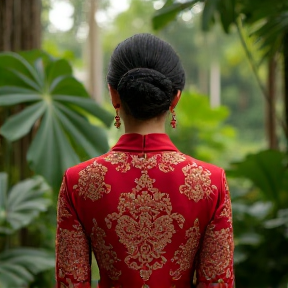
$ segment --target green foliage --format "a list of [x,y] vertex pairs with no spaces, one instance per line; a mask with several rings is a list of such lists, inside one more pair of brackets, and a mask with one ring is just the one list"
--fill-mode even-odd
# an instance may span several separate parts
[[112,120],[112,115],[95,103],[89,96],[82,84],[72,76],[72,68],[65,59],[55,59],[40,51],[32,51],[20,54],[13,53],[0,53],[0,106],[12,106],[20,104],[25,108],[17,114],[10,116],[1,127],[0,133],[9,141],[14,141],[26,135],[32,130],[35,136],[30,146],[27,157],[31,169],[44,177],[52,187],[58,189],[61,181],[61,176],[65,169],[78,163],[82,160],[97,156],[107,151],[108,147],[106,133],[102,127],[93,125],[88,121],[87,115],[95,117],[108,127]]
[[[287,271],[283,268],[288,266],[287,256],[283,252],[287,246],[288,237],[287,232],[288,220],[287,216],[288,190],[288,178],[287,155],[281,152],[272,150],[267,150],[251,154],[241,161],[232,164],[232,169],[226,172],[228,176],[241,179],[238,183],[239,188],[241,182],[245,182],[245,179],[249,179],[250,184],[244,193],[232,193],[234,231],[235,239],[235,259],[236,283],[245,283],[245,287],[285,287],[288,279]],[[255,277],[251,277],[249,270],[253,269]]]
[[169,132],[171,138],[179,150],[187,154],[205,161],[212,161],[222,165],[220,154],[223,158],[223,154],[235,136],[235,130],[231,127],[224,124],[224,122],[228,116],[228,111],[226,107],[220,107],[212,109],[210,107],[209,101],[207,96],[200,95],[192,93],[184,92],[176,108],[176,116],[179,124],[175,130]]
[[279,151],[273,150],[266,150],[258,153],[249,155],[244,159],[240,162],[232,164],[231,170],[226,172],[229,176],[248,179],[261,191],[264,200],[273,202],[276,209],[284,208],[288,200],[288,196],[283,192],[288,191],[287,179],[288,179],[287,157],[285,153]]
[[[20,182],[11,188],[9,192],[7,190],[7,173],[0,173],[0,236],[4,239],[9,235],[16,232],[21,228],[30,224],[42,211],[46,211],[50,203],[49,199],[42,198],[50,189],[41,177],[36,177]],[[25,286],[34,279],[34,275],[42,271],[52,268],[54,265],[54,255],[44,250],[29,248],[11,248],[0,252],[0,287],[7,288],[19,288]]]
[[50,189],[44,181],[42,177],[38,176],[30,179],[25,180],[13,186],[9,192],[9,194],[7,190],[8,184],[7,173],[0,173],[0,200],[1,198],[0,207],[0,233],[9,234],[13,233],[17,230],[28,225],[38,216],[40,212],[46,211],[50,203],[50,200],[44,197]]

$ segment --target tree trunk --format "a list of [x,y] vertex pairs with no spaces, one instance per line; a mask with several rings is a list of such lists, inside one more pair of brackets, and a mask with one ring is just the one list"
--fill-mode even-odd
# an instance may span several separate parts
[[284,114],[285,128],[286,144],[286,148],[288,152],[288,34],[287,32],[284,36],[283,41],[283,46],[284,52],[283,50],[284,62]]
[[278,143],[276,129],[275,105],[276,95],[276,64],[275,57],[273,57],[269,60],[268,67],[268,75],[267,84],[268,98],[266,104],[266,125],[267,137],[270,150],[271,149],[278,149]]
[[28,50],[40,48],[41,42],[41,0],[0,0],[0,51],[13,51]]
[[88,42],[87,40],[88,46],[88,55],[87,59],[88,73],[87,82],[88,90],[92,98],[95,99],[100,105],[103,101],[103,92],[102,85],[103,79],[102,54],[100,40],[100,29],[95,19],[95,14],[98,8],[99,0],[90,0],[89,15],[89,27]]

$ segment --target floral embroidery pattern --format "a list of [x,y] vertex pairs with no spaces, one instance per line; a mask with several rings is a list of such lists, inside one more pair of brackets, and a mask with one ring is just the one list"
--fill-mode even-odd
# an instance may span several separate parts
[[60,229],[57,235],[57,247],[58,271],[58,275],[61,279],[65,275],[69,274],[73,276],[74,280],[81,281],[87,280],[90,271],[89,260],[90,251],[89,250],[89,244],[80,224],[79,222],[78,224],[73,226],[74,230]]
[[131,155],[132,160],[131,163],[133,166],[134,167],[142,170],[146,170],[151,169],[157,166],[157,159],[159,156],[159,154],[156,154],[151,157],[147,158],[140,157],[137,155]]
[[233,248],[234,250],[233,238],[231,228],[224,228],[220,230],[216,231],[214,230],[215,226],[211,224],[207,226],[206,231],[204,238],[203,245],[200,256],[201,259],[199,272],[208,280],[215,279],[219,275],[225,274],[223,275],[228,279],[233,276],[230,270],[230,266],[233,260]]
[[110,193],[111,189],[111,185],[105,183],[104,179],[108,169],[104,166],[95,161],[90,165],[89,165],[84,169],[79,172],[78,185],[74,185],[73,189],[77,190],[80,196],[83,196],[85,200],[88,198],[95,201],[103,197],[104,194]]
[[110,163],[114,165],[118,165],[116,168],[116,170],[121,172],[124,173],[130,170],[130,165],[128,162],[128,154],[121,152],[112,152],[104,159],[108,162],[112,162]]
[[65,199],[66,187],[65,180],[63,180],[61,186],[58,198],[57,215],[57,221],[59,222],[63,221],[63,218],[67,218],[72,216],[73,215],[69,212],[68,205],[66,198]]
[[220,217],[225,217],[229,219],[227,221],[231,223],[232,226],[232,208],[230,195],[228,186],[226,178],[224,178],[224,183],[225,195],[224,206],[222,211],[221,212]]
[[170,270],[170,275],[172,276],[174,280],[177,280],[181,278],[183,272],[189,270],[191,267],[200,241],[201,235],[199,229],[199,221],[200,220],[196,219],[193,226],[186,231],[186,236],[187,240],[185,244],[181,244],[179,248],[175,253],[173,258],[171,260],[172,262],[176,262],[180,267],[175,271]]
[[93,220],[94,226],[92,230],[91,236],[90,236],[94,251],[97,256],[98,262],[99,260],[98,264],[101,268],[106,270],[109,277],[113,280],[118,280],[120,275],[121,275],[121,271],[119,271],[114,267],[114,263],[120,261],[117,257],[117,255],[115,251],[113,251],[113,247],[111,244],[107,245],[105,244],[105,240],[103,239],[107,236],[106,235],[105,231],[98,226],[97,222],[94,218]]
[[196,203],[197,202],[202,199],[207,198],[217,190],[217,188],[215,185],[211,185],[211,178],[210,180],[211,172],[207,169],[205,169],[201,166],[199,166],[195,163],[191,164],[193,165],[189,164],[182,169],[183,172],[185,176],[185,185],[181,185],[179,189],[181,194],[185,194],[188,198],[189,200],[193,199]]
[[163,267],[167,260],[163,255],[165,253],[164,249],[167,243],[171,243],[171,239],[176,230],[173,222],[176,221],[179,227],[183,229],[183,224],[185,220],[183,216],[177,213],[172,213],[172,207],[169,194],[160,192],[157,188],[153,187],[155,180],[150,178],[144,171],[141,177],[135,180],[137,186],[133,188],[131,193],[122,193],[119,200],[118,209],[119,213],[113,213],[108,215],[105,220],[108,228],[111,229],[113,220],[117,222],[115,229],[121,243],[126,247],[128,255],[124,260],[128,267],[136,270],[140,270],[140,275],[145,282],[150,278],[152,271]]
[[174,167],[171,165],[176,165],[186,160],[186,157],[180,153],[176,152],[165,152],[163,153],[162,154],[162,158],[159,164],[159,170],[166,173],[169,172],[174,171]]

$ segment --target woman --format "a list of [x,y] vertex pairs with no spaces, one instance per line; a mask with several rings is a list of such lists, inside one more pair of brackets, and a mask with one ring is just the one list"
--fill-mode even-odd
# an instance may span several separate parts
[[224,171],[220,168],[200,161],[179,152],[165,133],[165,119],[169,110],[172,115],[171,126],[175,128],[176,122],[175,109],[185,82],[184,72],[178,57],[170,45],[156,37],[148,34],[138,34],[119,44],[111,58],[107,79],[112,102],[116,110],[115,125],[119,129],[122,119],[125,127],[125,133],[108,153],[75,166],[66,171],[60,191],[58,203],[57,252],[56,277],[58,287],[90,287],[90,276],[91,250],[94,254],[100,270],[99,288],[119,287],[128,288],[144,288],[233,287],[233,242],[230,198]]

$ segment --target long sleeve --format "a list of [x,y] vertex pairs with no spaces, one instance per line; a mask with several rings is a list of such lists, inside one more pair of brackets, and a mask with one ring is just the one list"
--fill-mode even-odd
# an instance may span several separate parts
[[218,204],[212,220],[209,224],[206,229],[201,248],[196,269],[197,281],[197,288],[232,288],[234,284],[233,265],[233,252],[234,248],[232,222],[232,215],[230,195],[224,171],[222,172],[222,185],[218,200]]
[[57,214],[57,224],[56,247],[56,276],[57,288],[91,288],[91,267],[90,260],[91,256],[90,243],[78,218],[70,198],[65,175],[60,190],[58,199]]

